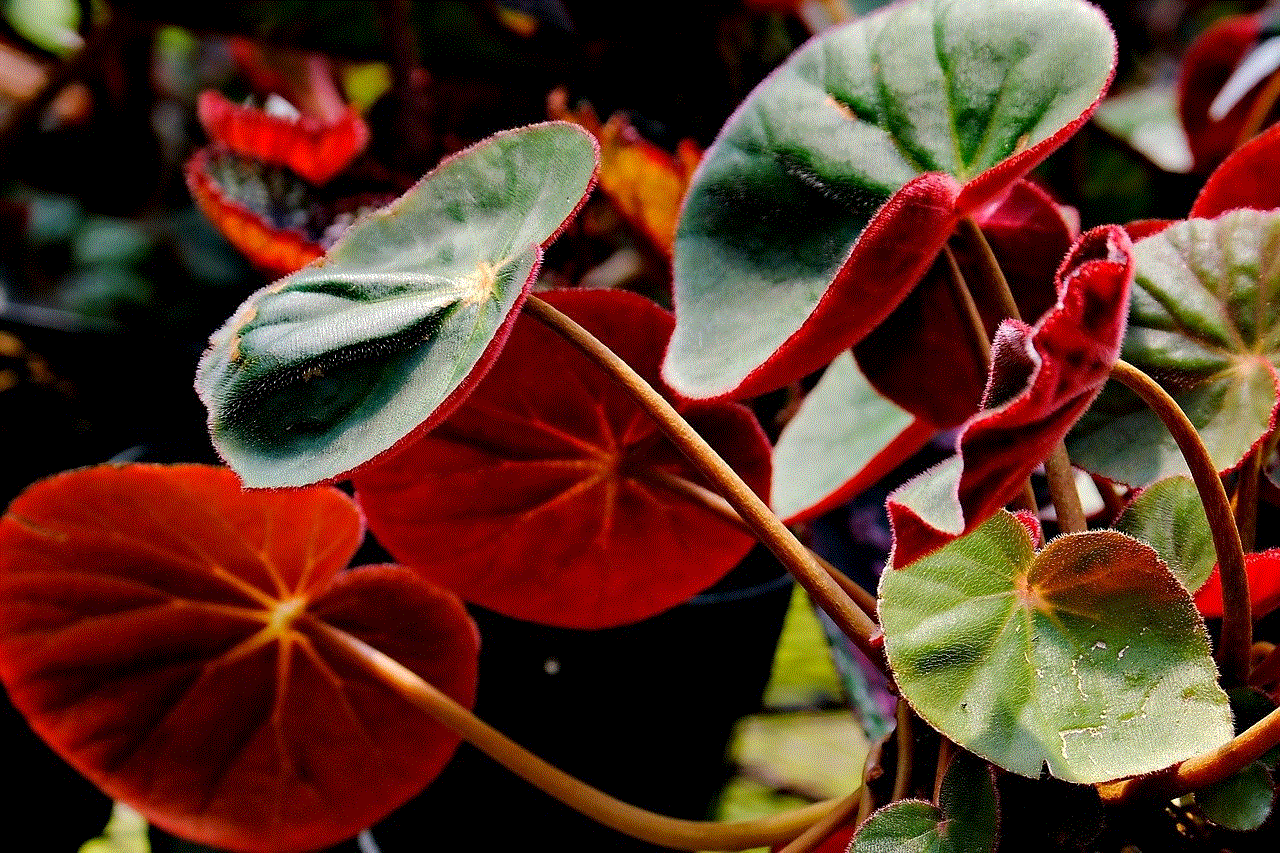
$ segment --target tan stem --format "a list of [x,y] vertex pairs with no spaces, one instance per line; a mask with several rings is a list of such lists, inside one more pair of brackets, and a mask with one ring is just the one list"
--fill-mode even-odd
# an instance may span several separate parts
[[778,853],[809,853],[819,847],[833,834],[852,820],[860,807],[865,789],[861,787],[840,801],[839,805],[780,850]]
[[1260,480],[1269,442],[1263,441],[1255,448],[1239,471],[1233,502],[1234,515],[1237,529],[1240,535],[1243,549],[1247,552],[1253,550],[1256,542],[1257,520]]
[[521,778],[570,807],[616,831],[653,844],[685,851],[734,851],[788,842],[842,804],[832,799],[778,815],[749,821],[725,823],[676,819],[641,809],[612,797],[555,767],[507,738],[401,664],[356,637],[316,619],[310,623],[331,643],[414,705]]
[[526,311],[560,335],[598,366],[616,379],[638,405],[648,412],[665,435],[729,503],[761,542],[772,552],[843,632],[873,661],[880,655],[874,640],[879,629],[831,576],[817,564],[810,553],[739,476],[663,397],[619,357],[573,320],[534,294],[526,300]]
[[899,698],[896,712],[897,722],[895,737],[897,750],[894,786],[892,790],[891,801],[903,799],[909,792],[913,768],[914,750],[914,739],[911,708],[905,700]]
[[1112,376],[1138,395],[1162,421],[1176,442],[1187,464],[1206,512],[1222,582],[1224,615],[1217,656],[1224,680],[1229,685],[1246,683],[1250,668],[1250,651],[1252,643],[1252,627],[1248,580],[1241,541],[1229,501],[1217,470],[1194,426],[1173,399],[1160,385],[1139,369],[1119,360],[1113,368]]
[[935,778],[933,790],[933,801],[935,805],[939,803],[941,788],[954,753],[954,743],[944,735],[940,735],[940,740],[935,773]]

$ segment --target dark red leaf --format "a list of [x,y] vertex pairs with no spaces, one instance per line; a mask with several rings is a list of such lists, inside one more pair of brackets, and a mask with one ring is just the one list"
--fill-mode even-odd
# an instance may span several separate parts
[[204,844],[244,851],[296,851],[328,846],[367,827],[414,794],[443,768],[458,740],[335,647],[319,627],[325,622],[387,652],[462,704],[473,702],[478,644],[475,629],[456,598],[401,567],[382,566],[342,572],[363,536],[359,513],[347,497],[332,487],[244,492],[231,471],[215,467],[136,465],[79,470],[35,484],[15,500],[0,524],[0,677],[33,728],[73,765],[111,796],[128,803],[160,827]]
[[[1265,616],[1280,607],[1280,549],[1271,549],[1264,552],[1245,554],[1245,565],[1249,583],[1252,616],[1256,619]],[[1195,594],[1195,604],[1205,618],[1221,618],[1223,614],[1222,586],[1219,569],[1216,563],[1210,576]]]
[[1219,20],[1199,37],[1185,55],[1178,84],[1178,109],[1192,153],[1196,171],[1207,171],[1233,150],[1254,102],[1252,97],[1245,97],[1218,121],[1208,116],[1211,105],[1242,59],[1257,40],[1264,22],[1260,15],[1235,15]]
[[[700,484],[702,480],[613,379],[533,318],[518,318],[506,347],[467,401],[436,429],[403,452],[355,477],[357,497],[377,538],[400,560],[471,601],[521,619],[574,628],[598,628],[636,621],[673,606],[718,580],[747,552],[753,540],[741,530],[669,484],[671,477]],[[560,291],[542,295],[597,336],[651,382],[657,383],[658,365],[674,324],[673,317],[642,297],[619,291]],[[769,494],[769,445],[749,409],[730,403],[678,405],[696,429],[732,464],[759,495]]]
[[339,173],[368,145],[369,128],[355,109],[348,106],[336,121],[328,122],[306,115],[293,119],[276,116],[254,107],[234,104],[215,91],[204,91],[198,99],[198,117],[211,139],[224,144],[234,153],[269,164],[287,167],[313,184],[323,184]]
[[1027,478],[1097,396],[1119,354],[1124,333],[1132,276],[1132,246],[1122,227],[1106,226],[1085,233],[1075,245],[1058,272],[1059,303],[1032,327],[1007,320],[997,332],[982,410],[966,423],[957,439],[957,456],[913,480],[890,495],[887,507],[894,530],[893,565],[900,568],[978,525],[1019,494]]
[[1191,209],[1190,218],[1214,218],[1230,210],[1242,208],[1269,210],[1280,207],[1280,182],[1270,179],[1280,167],[1280,123],[1244,145],[1225,159],[1207,180]]

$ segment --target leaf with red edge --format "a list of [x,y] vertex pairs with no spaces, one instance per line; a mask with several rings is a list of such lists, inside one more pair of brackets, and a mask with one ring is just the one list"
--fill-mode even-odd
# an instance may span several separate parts
[[[492,370],[451,417],[411,447],[354,477],[358,499],[376,536],[395,557],[471,601],[521,619],[574,628],[598,628],[636,621],[675,605],[718,580],[750,550],[752,538],[682,491],[679,480],[700,484],[703,480],[616,382],[555,333],[533,319],[521,318]],[[542,295],[585,327],[653,383],[673,324],[671,316],[642,297],[619,291],[559,291]],[[693,405],[676,402],[691,423],[760,495],[769,493],[769,445],[750,411],[736,404]]]
[[456,597],[401,567],[382,566],[343,571],[363,536],[360,515],[349,498],[332,488],[246,493],[227,469],[196,465],[99,467],[62,474],[32,486],[15,500],[0,524],[0,673],[13,701],[42,738],[109,795],[129,804],[162,828],[204,844],[243,851],[299,851],[328,846],[372,824],[421,789],[449,760],[459,740],[342,652],[325,630],[342,630],[395,658],[461,704],[472,704],[479,644],[475,629]]
[[1058,304],[1031,327],[1007,320],[997,332],[983,408],[960,429],[955,456],[897,489],[889,498],[888,509],[895,536],[891,563],[899,569],[982,523],[1019,493],[1027,479],[1097,396],[1119,354],[1124,331],[1133,269],[1131,244],[1123,229],[1108,225],[1084,233],[1058,270]]
[[677,327],[663,372],[675,391],[695,398],[746,397],[768,391],[824,366],[886,318],[925,273],[958,221],[998,196],[1069,137],[1093,112],[1113,73],[1115,38],[1098,9],[1077,0],[1006,0],[969,4],[919,0],[903,2],[815,37],[758,86],[731,117],[698,168],[681,214],[673,271]]
[[1228,16],[1216,22],[1195,41],[1184,56],[1178,83],[1178,110],[1197,171],[1207,171],[1235,149],[1246,121],[1254,108],[1258,92],[1254,91],[1239,100],[1221,117],[1211,117],[1211,109],[1223,88],[1270,22],[1268,13]]
[[[1249,583],[1251,611],[1254,618],[1261,618],[1280,607],[1280,548],[1245,555],[1245,565]],[[1205,618],[1221,618],[1223,614],[1222,587],[1219,569],[1216,563],[1207,580],[1195,594],[1195,604]]]
[[1265,211],[1280,207],[1280,183],[1261,177],[1275,174],[1280,165],[1280,123],[1242,146],[1224,160],[1206,181],[1190,211],[1189,218],[1214,218],[1233,209],[1246,208]]
[[199,97],[197,105],[199,119],[210,138],[225,145],[236,154],[272,165],[287,167],[313,184],[324,184],[343,170],[369,143],[369,129],[355,108],[347,107],[339,119],[329,122],[303,115],[291,118],[272,114],[254,107],[234,104],[215,91],[204,91]]

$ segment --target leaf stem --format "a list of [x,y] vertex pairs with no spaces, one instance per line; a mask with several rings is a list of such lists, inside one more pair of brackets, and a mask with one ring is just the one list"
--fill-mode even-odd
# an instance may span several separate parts
[[895,779],[890,802],[895,802],[907,796],[910,787],[914,757],[914,738],[911,709],[906,700],[899,698],[896,711],[897,724],[895,734],[897,752],[896,756]]
[[942,785],[954,753],[954,744],[946,735],[940,734],[940,739],[936,767],[932,801],[936,806],[939,802]]
[[570,807],[612,829],[646,842],[680,850],[737,851],[759,846],[786,843],[842,804],[832,799],[770,817],[748,821],[727,823],[677,819],[650,812],[616,799],[555,767],[507,738],[394,659],[344,631],[317,619],[312,624],[325,638],[414,705],[521,778]]
[[1260,483],[1265,458],[1269,450],[1269,441],[1264,440],[1255,448],[1239,471],[1233,502],[1235,523],[1240,536],[1244,551],[1252,551],[1256,542],[1258,506]]
[[1206,512],[1222,582],[1224,611],[1223,622],[1217,657],[1225,681],[1229,684],[1245,684],[1249,675],[1252,638],[1251,606],[1242,545],[1230,504],[1216,467],[1193,425],[1170,395],[1146,373],[1120,359],[1113,367],[1112,376],[1138,395],[1164,423],[1177,444],[1188,466]]
[[866,786],[859,788],[839,802],[837,806],[783,848],[777,853],[809,853],[821,845],[833,834],[852,820],[860,807]]
[[629,394],[653,419],[667,437],[721,494],[758,538],[779,560],[842,631],[871,661],[883,656],[872,639],[878,635],[878,627],[829,574],[818,565],[811,554],[737,474],[660,394],[632,368],[579,324],[535,295],[529,295],[524,309],[564,338],[598,366],[616,379]]

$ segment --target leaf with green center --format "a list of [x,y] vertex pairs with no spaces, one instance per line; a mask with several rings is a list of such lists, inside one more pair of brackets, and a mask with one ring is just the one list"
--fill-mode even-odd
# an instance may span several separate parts
[[[1195,426],[1219,472],[1232,471],[1274,426],[1280,391],[1276,369],[1280,354],[1280,211],[1235,210],[1211,220],[1195,219],[1176,223],[1134,246],[1135,284],[1122,358],[1150,374],[1169,391]],[[1133,394],[1113,380],[1067,442],[1072,460],[1082,467],[1115,481],[1139,487],[1175,474],[1190,474],[1180,452],[1160,420]]]
[[1156,483],[1144,491],[1127,506],[1114,526],[1119,530],[1150,545],[1189,591],[1193,593],[1205,583],[1214,567],[1216,558],[1212,538],[1203,504],[1193,482],[1188,477],[1173,477]]
[[924,720],[958,744],[1012,772],[1035,778],[1046,763],[1051,774],[1069,782],[1093,783],[1155,771],[1223,744],[1233,736],[1228,698],[1219,687],[1204,626],[1188,594],[1151,548],[1116,531],[1096,531],[1060,537],[1035,554],[1027,530],[1009,513],[1001,512],[971,533],[904,568],[883,574],[879,609],[887,656],[903,696]]
[[[707,488],[704,480],[617,382],[546,325],[530,318],[517,320],[508,345],[467,401],[431,434],[353,478],[360,504],[377,539],[398,559],[471,601],[514,617],[557,626],[586,629],[620,625],[654,615],[705,589],[729,571],[751,549],[753,538],[688,493]],[[650,382],[657,384],[658,366],[674,322],[669,314],[642,296],[622,291],[577,290],[548,292],[542,296],[594,334]],[[736,403],[690,404],[681,400],[675,405],[757,493],[767,494],[770,475],[770,445],[749,409]]]
[[343,631],[393,657],[459,703],[472,704],[476,681],[479,636],[457,598],[402,567],[377,565],[344,571],[364,534],[360,514],[350,499],[333,487],[245,492],[231,471],[206,465],[134,465],[76,470],[35,484],[18,497],[0,523],[0,675],[15,705],[49,744],[106,793],[135,807],[157,826],[217,848],[268,853],[321,849],[356,834],[413,796],[446,765],[459,739],[345,653],[330,632]]
[[577,210],[595,180],[596,145],[588,133],[568,123],[548,123],[499,134],[444,161],[396,202],[353,225],[324,257],[252,296],[213,338],[197,374],[197,389],[209,410],[209,430],[220,453],[250,486],[286,486],[338,479],[428,429],[461,402],[501,348],[541,260],[543,248]]
[[674,294],[678,323],[663,373],[675,390],[690,397],[753,396],[815,370],[856,342],[888,315],[926,271],[958,220],[994,198],[1070,136],[1092,113],[1113,72],[1115,40],[1100,11],[1076,0],[968,3],[919,0],[896,5],[815,37],[755,89],[730,119],[696,171],[677,229]]
[[928,853],[991,853],[996,849],[999,814],[997,793],[991,769],[986,763],[965,752],[957,752],[948,766],[940,789],[937,805],[919,800],[902,800],[887,805],[870,816],[859,828],[848,853],[908,853],[913,850]]

